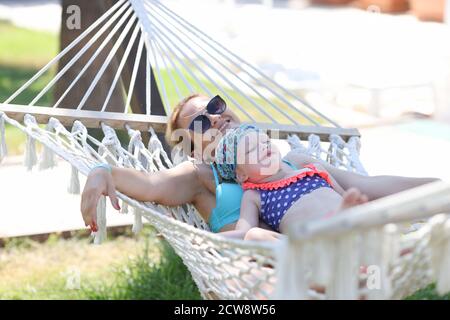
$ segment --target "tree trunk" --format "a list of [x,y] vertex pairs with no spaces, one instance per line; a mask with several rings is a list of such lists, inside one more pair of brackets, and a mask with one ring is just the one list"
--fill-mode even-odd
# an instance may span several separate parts
[[[117,2],[117,0],[61,0],[62,6],[62,13],[60,39],[60,50],[65,48],[99,18],[103,14]],[[79,104],[123,29],[123,26],[117,32],[64,98],[58,107],[75,109]],[[106,98],[129,39],[130,33],[125,39],[89,97],[82,109],[100,111]],[[129,89],[129,85],[136,56],[139,34],[128,57],[120,78],[105,110],[111,112],[124,112],[126,97],[126,93]],[[77,60],[57,83],[55,90],[55,101],[57,101],[83,69],[89,60],[113,28],[114,24]],[[144,49],[139,63],[139,67],[131,101],[132,113],[145,114],[146,110],[146,84],[145,80],[146,74],[146,50]],[[154,79],[153,70],[151,68],[151,109],[153,115],[166,115],[158,88]],[[100,28],[96,28],[93,32],[67,53],[59,62],[58,71],[62,70]],[[81,16],[81,29],[69,29],[66,22],[73,12],[67,13],[67,8],[72,5],[76,5],[80,8]],[[143,133],[144,142],[148,141],[148,133]],[[164,143],[163,135],[159,135],[160,139]],[[168,150],[166,144],[164,149]]]

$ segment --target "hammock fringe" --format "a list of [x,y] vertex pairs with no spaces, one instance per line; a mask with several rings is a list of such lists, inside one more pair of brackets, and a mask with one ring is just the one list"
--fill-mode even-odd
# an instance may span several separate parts
[[106,240],[107,236],[107,231],[106,210],[106,200],[105,196],[101,196],[101,197],[97,206],[97,222],[98,230],[97,232],[93,232],[94,240],[94,244],[100,244]]
[[8,152],[7,151],[6,139],[5,126],[5,122],[4,117],[3,119],[4,113],[2,112],[0,112],[0,163],[2,162],[5,157],[6,157]]
[[71,176],[68,188],[67,187],[67,192],[71,194],[77,195],[80,194],[80,184],[78,171],[76,167],[72,165],[71,170]]
[[[52,168],[56,166],[55,155],[53,151],[48,147],[44,144],[43,146],[43,150],[41,154],[39,166],[39,170],[46,170]],[[53,130],[52,122],[50,120],[46,127],[46,130],[50,132]]]

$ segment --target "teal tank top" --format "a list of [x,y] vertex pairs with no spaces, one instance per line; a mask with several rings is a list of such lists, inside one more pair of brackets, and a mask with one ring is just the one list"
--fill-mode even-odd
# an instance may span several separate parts
[[209,225],[212,232],[217,233],[226,225],[234,223],[238,221],[240,214],[240,209],[243,192],[242,188],[238,183],[225,182],[219,183],[218,174],[214,165],[212,163],[211,166],[214,176],[216,188],[216,207],[212,210],[209,221]]
[[[212,171],[213,171],[216,189],[216,206],[212,211],[209,220],[209,225],[212,232],[217,233],[225,226],[229,224],[236,223],[239,219],[241,202],[243,194],[243,189],[238,183],[225,182],[219,183],[218,173],[214,165],[212,163],[211,166]],[[283,159],[282,161],[289,165],[292,169],[296,170],[298,169],[287,160]]]

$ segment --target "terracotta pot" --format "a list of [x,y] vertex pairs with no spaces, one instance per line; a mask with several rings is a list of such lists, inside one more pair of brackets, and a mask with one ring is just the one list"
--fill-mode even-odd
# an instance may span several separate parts
[[411,11],[415,16],[421,20],[428,21],[432,21],[443,22],[444,20],[445,4],[445,0],[410,0]]
[[326,5],[345,5],[350,3],[354,0],[311,0],[309,1],[313,4]]
[[405,12],[409,10],[409,4],[408,0],[357,0],[353,4],[360,8],[366,10],[371,6],[375,6],[379,8],[381,13],[396,13]]

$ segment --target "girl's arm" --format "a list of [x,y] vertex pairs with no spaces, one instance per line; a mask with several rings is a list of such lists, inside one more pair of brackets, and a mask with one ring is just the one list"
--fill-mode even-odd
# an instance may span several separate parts
[[243,239],[248,231],[252,228],[258,226],[259,222],[259,193],[253,190],[248,190],[244,192],[242,199],[240,213],[240,217],[236,225],[235,230],[221,232],[220,235],[231,238],[236,238]]
[[437,178],[417,178],[398,176],[383,175],[379,176],[367,176],[339,169],[320,159],[316,159],[304,154],[296,152],[290,152],[287,156],[287,158],[298,166],[302,166],[311,163],[315,163],[319,162],[328,171],[344,190],[354,187],[358,189],[363,193],[367,195],[370,201],[429,183],[441,180]]

